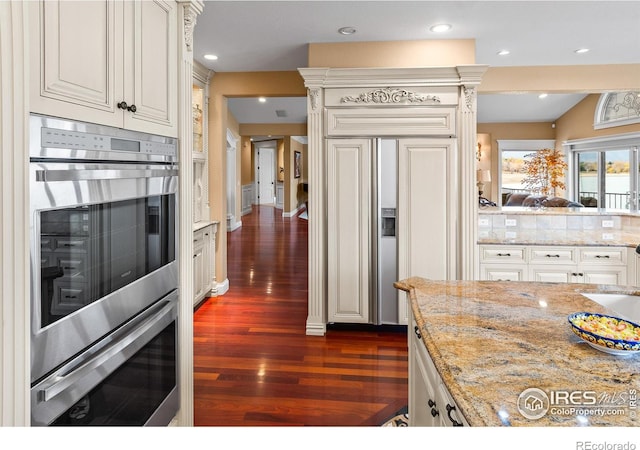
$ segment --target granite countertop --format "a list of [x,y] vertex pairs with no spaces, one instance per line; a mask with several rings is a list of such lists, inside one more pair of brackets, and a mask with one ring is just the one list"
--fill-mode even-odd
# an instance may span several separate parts
[[[579,292],[620,292],[640,294],[622,287],[585,284],[567,284],[520,282],[469,281],[432,281],[416,277],[396,282],[396,288],[409,292],[410,304],[425,345],[443,381],[470,426],[639,426],[640,420],[636,416],[640,411],[630,400],[640,389],[640,354],[620,357],[593,349],[572,332],[567,320],[569,314],[583,311],[607,313],[607,309],[583,296]],[[529,388],[537,388],[548,394],[564,392],[594,391],[601,411],[618,411],[620,415],[596,415],[597,408],[564,404],[550,402],[547,414],[535,420],[525,418],[518,408],[518,397]]]
[[219,224],[219,221],[202,221],[198,222],[195,222],[193,225],[193,230],[194,232],[206,227],[207,226],[215,224]]
[[620,230],[603,231],[601,230],[573,230],[571,229],[559,230],[550,229],[546,230],[523,230],[513,231],[504,230],[479,231],[477,244],[519,245],[546,245],[569,246],[619,246],[635,248],[640,242],[640,234],[636,232],[632,232]]

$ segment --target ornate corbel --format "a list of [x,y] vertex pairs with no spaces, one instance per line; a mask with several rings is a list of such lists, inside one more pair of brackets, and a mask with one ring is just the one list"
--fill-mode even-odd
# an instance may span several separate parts
[[185,43],[187,51],[192,51],[193,47],[193,33],[197,20],[198,13],[188,4],[183,7],[185,8],[184,15],[184,35]]
[[319,100],[320,93],[320,89],[309,89],[309,95],[311,107],[312,111],[315,111],[317,109]]
[[463,91],[465,99],[465,104],[468,110],[472,112],[476,111],[477,90],[475,86],[463,86]]

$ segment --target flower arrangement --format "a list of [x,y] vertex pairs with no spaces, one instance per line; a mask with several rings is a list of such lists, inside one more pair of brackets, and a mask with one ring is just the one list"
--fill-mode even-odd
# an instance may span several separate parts
[[554,149],[545,148],[525,156],[525,166],[526,176],[522,183],[528,189],[537,194],[549,196],[550,195],[556,196],[557,189],[565,189],[564,177],[567,164],[564,160],[564,155],[560,152]]

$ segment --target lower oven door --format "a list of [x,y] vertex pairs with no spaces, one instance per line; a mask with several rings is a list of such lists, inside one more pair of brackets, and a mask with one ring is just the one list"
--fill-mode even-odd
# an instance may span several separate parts
[[58,425],[113,426],[163,426],[169,424],[178,411],[179,403],[177,376],[177,324],[178,292],[174,291],[57,370],[31,388],[31,423],[35,426]]

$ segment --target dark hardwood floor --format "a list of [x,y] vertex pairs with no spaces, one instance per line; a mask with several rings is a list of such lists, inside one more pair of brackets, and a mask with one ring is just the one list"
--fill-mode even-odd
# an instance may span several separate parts
[[207,299],[194,313],[194,426],[378,426],[407,404],[407,349],[406,332],[395,329],[329,329],[325,336],[306,336],[305,331],[307,312],[307,221],[299,217],[283,218],[280,211],[268,206],[254,206],[253,212],[242,217],[242,227],[228,234],[228,277],[231,288],[224,295]]

